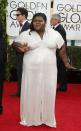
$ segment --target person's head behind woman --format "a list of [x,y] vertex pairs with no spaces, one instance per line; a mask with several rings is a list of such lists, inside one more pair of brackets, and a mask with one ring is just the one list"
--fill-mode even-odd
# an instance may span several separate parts
[[46,26],[47,20],[47,18],[45,14],[43,13],[37,13],[33,16],[32,21],[30,26],[30,30],[33,31],[38,31],[36,32],[44,31]]

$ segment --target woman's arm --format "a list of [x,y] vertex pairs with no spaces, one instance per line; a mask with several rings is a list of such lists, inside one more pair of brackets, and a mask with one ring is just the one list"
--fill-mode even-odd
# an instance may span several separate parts
[[64,64],[67,69],[77,69],[75,68],[71,65],[69,63],[66,51],[66,47],[64,43],[62,47],[61,48],[60,50],[59,48],[59,54]]
[[14,48],[19,52],[25,52],[31,50],[31,48],[32,47],[28,46],[28,43],[24,43],[22,44],[17,42],[13,42],[12,45],[13,49]]
[[19,47],[15,48],[18,50],[16,51],[22,52],[26,52],[31,50],[31,47],[29,46],[22,46],[24,47]]
[[13,41],[12,46],[14,48],[19,47],[23,47],[23,45],[21,43]]

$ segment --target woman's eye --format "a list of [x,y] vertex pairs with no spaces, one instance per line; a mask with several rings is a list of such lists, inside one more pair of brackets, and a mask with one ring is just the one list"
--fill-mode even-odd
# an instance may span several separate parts
[[38,21],[33,21],[36,22],[43,22],[40,20]]

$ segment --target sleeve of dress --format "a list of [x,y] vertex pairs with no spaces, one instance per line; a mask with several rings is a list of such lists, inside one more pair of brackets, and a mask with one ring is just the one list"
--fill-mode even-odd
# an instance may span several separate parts
[[28,35],[27,31],[25,31],[21,33],[15,40],[15,42],[17,42],[21,44],[26,43],[27,43]]
[[64,41],[61,35],[59,35],[61,34],[57,32],[57,40],[56,45],[57,43],[57,48],[59,49],[63,46],[64,42]]
[[36,41],[34,37],[32,40],[32,35],[33,34],[29,35],[29,31],[25,31],[23,32],[15,39],[14,43],[18,43],[17,44],[19,43],[23,45],[25,43],[29,44],[27,45],[29,46],[33,49],[34,49],[38,48],[40,44],[39,44],[37,40]]

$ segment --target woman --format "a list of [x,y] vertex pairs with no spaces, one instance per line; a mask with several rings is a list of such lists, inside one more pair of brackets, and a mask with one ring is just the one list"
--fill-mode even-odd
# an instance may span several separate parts
[[[64,41],[59,33],[50,28],[51,29],[46,29],[46,25],[47,19],[44,13],[38,13],[34,15],[32,20],[30,30],[23,32],[20,36],[16,41],[22,44],[18,44],[18,49],[21,51],[26,52],[24,53],[23,64],[23,71],[22,78],[21,93],[20,112],[21,122],[19,123],[25,126],[30,126],[34,125],[37,126],[43,124],[45,124],[51,127],[56,127],[55,112],[55,99],[56,95],[57,79],[57,74],[56,55],[56,51],[57,47],[59,49],[59,53],[64,63],[67,68],[72,68],[68,62],[65,49],[64,42]],[[28,43],[27,48],[25,43]]]

